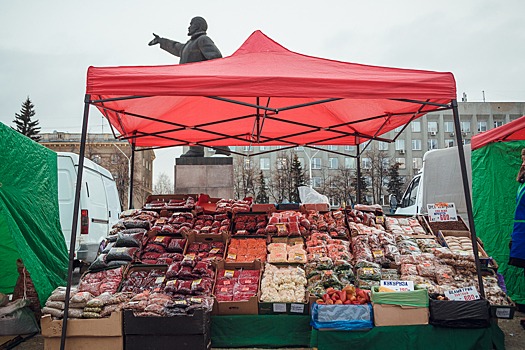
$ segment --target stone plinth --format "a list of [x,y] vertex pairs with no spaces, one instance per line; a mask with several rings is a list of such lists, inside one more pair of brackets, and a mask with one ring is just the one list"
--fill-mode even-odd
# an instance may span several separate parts
[[177,158],[174,171],[175,187],[175,193],[180,194],[203,193],[207,194],[211,197],[226,198],[233,198],[233,159],[229,157],[188,157],[186,158]]

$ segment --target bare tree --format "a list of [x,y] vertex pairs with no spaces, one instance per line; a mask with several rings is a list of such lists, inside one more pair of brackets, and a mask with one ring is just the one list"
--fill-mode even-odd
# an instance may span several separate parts
[[251,158],[245,157],[235,157],[234,160],[234,192],[235,198],[255,197],[256,191],[255,189],[256,185],[256,180],[259,173],[259,170],[256,164],[255,165]]
[[382,197],[386,190],[384,184],[387,175],[389,163],[389,159],[384,151],[379,150],[375,149],[372,149],[365,152],[364,155],[368,160],[365,169],[365,175],[370,177],[371,187],[370,191],[374,203],[382,203]]
[[355,198],[356,193],[353,187],[353,183],[355,183],[355,170],[341,166],[340,166],[337,171],[336,175],[332,177],[331,195],[337,202],[341,204],[344,202],[349,204],[351,198]]
[[153,188],[153,194],[170,194],[174,192],[174,188],[173,183],[169,177],[166,173],[163,172],[158,175]]

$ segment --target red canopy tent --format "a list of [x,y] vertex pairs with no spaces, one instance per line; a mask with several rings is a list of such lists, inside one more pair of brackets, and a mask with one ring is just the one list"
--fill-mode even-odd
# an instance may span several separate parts
[[[290,51],[256,30],[233,55],[225,58],[181,65],[120,67],[92,67],[88,69],[79,165],[71,240],[74,245],[77,228],[80,189],[90,104],[96,106],[118,132],[117,138],[130,140],[132,147],[154,148],[189,145],[215,146],[262,145],[306,146],[312,148],[316,145],[358,145],[373,139],[391,142],[395,140],[380,136],[429,112],[439,110],[453,110],[456,130],[460,130],[455,81],[452,73],[390,68],[343,62],[308,56]],[[479,262],[465,162],[460,131],[456,133],[460,159],[476,263],[479,272]],[[66,307],[67,311],[75,249],[71,246]],[[61,346],[63,349],[67,328],[67,312],[65,312]],[[484,295],[481,274],[477,273],[480,292]]]
[[474,136],[471,142],[472,150],[480,148],[492,142],[519,141],[525,140],[525,115],[519,118],[500,127],[498,127]]
[[256,30],[233,55],[225,58],[183,65],[128,67],[89,67],[86,92],[91,98],[90,103],[96,106],[118,131],[120,139],[135,139],[135,145],[142,147],[161,147],[199,144],[207,147],[248,145],[254,143],[262,145],[313,145],[330,144],[353,145],[375,138],[428,112],[449,107],[456,94],[455,81],[452,73],[445,73],[371,66],[312,57],[289,51],[260,32]]

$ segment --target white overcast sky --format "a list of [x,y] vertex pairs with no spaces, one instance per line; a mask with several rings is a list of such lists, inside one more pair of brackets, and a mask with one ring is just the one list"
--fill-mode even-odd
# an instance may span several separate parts
[[[452,72],[457,82],[458,101],[464,91],[471,102],[482,101],[484,90],[486,102],[509,101],[525,101],[525,0],[451,0],[429,1],[413,0],[275,1],[208,0],[186,1],[91,0],[87,2],[76,0],[3,0],[0,9],[0,122],[10,125],[28,95],[32,99],[43,132],[61,131],[80,132],[81,128],[86,73],[89,66],[154,65],[177,64],[179,59],[155,47],[146,46],[153,33],[179,41],[186,41],[189,22],[193,16],[203,16],[209,24],[208,34],[226,57],[231,55],[253,31],[260,30],[290,50],[314,56],[364,64]],[[158,152],[154,167],[155,178],[162,171],[173,177],[174,158],[181,152],[171,149]],[[97,109],[90,109],[89,132],[110,131]]]

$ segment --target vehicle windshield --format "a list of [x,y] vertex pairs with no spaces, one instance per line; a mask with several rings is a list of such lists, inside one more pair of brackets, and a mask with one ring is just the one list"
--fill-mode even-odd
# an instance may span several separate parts
[[401,204],[402,207],[408,207],[416,204],[416,198],[420,180],[420,176],[416,176],[412,181],[407,188],[402,199]]

